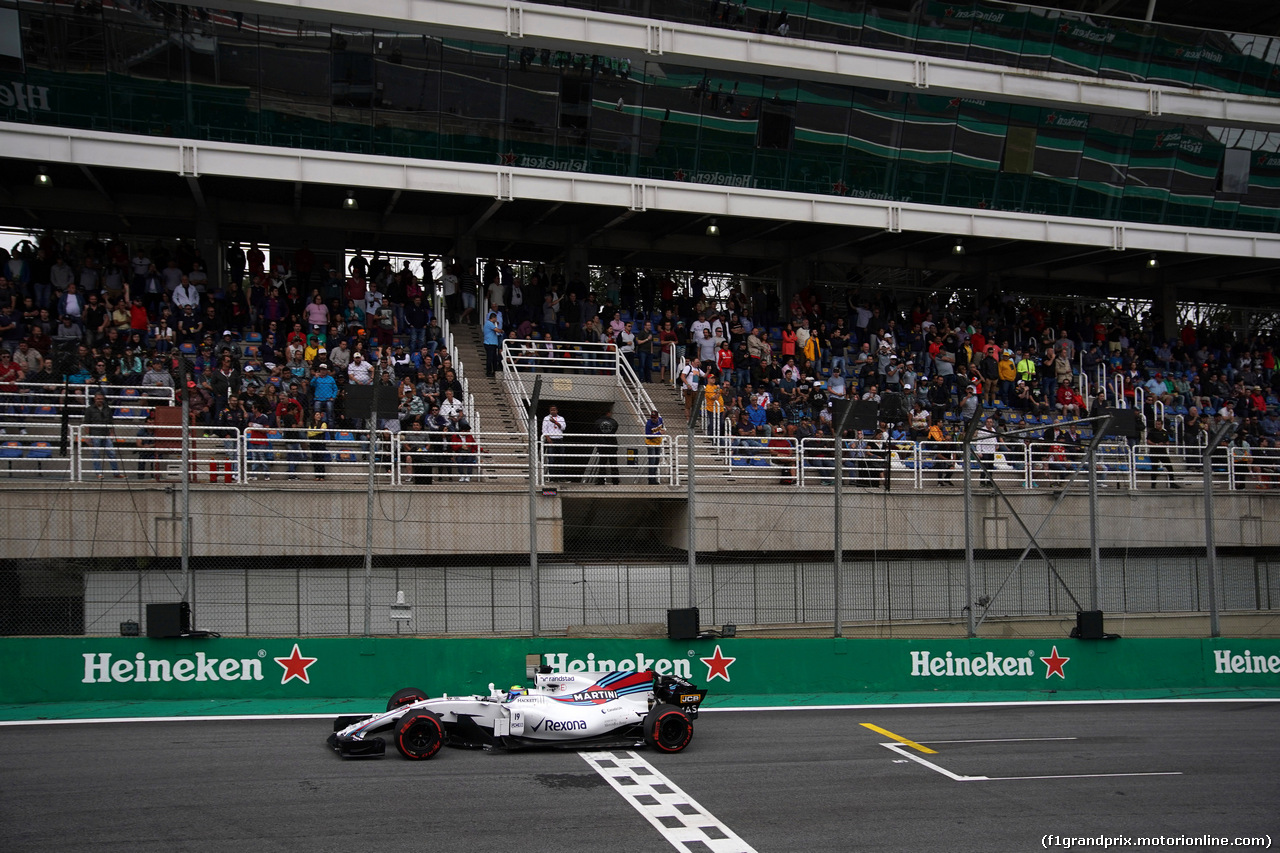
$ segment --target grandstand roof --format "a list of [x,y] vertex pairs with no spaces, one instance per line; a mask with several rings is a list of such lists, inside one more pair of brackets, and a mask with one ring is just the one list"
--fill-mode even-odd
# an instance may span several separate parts
[[[551,261],[562,259],[568,246],[586,246],[593,264],[714,271],[755,276],[784,275],[789,262],[806,263],[813,279],[872,279],[882,270],[915,270],[915,280],[924,286],[954,288],[991,282],[1004,290],[1101,297],[1159,298],[1166,286],[1176,286],[1179,299],[1273,309],[1280,286],[1280,261],[1190,253],[1161,253],[1156,270],[1146,266],[1151,253],[1026,240],[964,237],[964,254],[954,253],[955,235],[788,221],[772,217],[766,205],[757,216],[716,216],[721,237],[705,236],[710,217],[702,213],[614,207],[521,199],[499,202],[489,195],[360,188],[358,212],[341,209],[347,190],[340,185],[208,175],[195,177],[117,167],[69,165],[0,158],[0,221],[17,227],[176,237],[193,235],[201,218],[216,220],[220,240],[257,240],[293,245],[309,235],[314,245],[343,241],[393,252],[441,254],[452,249],[458,235],[473,235],[480,256]],[[51,190],[33,187],[34,175],[43,166],[54,180]]]

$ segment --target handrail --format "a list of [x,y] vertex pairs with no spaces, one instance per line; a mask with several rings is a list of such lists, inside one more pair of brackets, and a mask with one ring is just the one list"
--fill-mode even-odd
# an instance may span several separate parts
[[[117,422],[114,440],[96,443],[87,426],[70,424],[66,455],[61,454],[59,423],[0,420],[0,477],[40,477],[82,482],[102,474],[104,479],[180,479],[180,427],[154,427],[154,437],[143,440],[139,422]],[[323,438],[311,439],[306,429],[214,428],[192,427],[191,474],[193,481],[241,485],[261,476],[276,482],[310,478],[356,482],[367,476],[367,433],[329,429]],[[476,444],[474,471],[461,472],[450,432],[380,432],[375,466],[379,480],[391,485],[412,486],[430,478],[437,482],[527,483],[529,446],[526,432],[469,432]],[[694,436],[694,469],[699,482],[731,484],[739,480],[776,479],[781,486],[831,485],[835,445],[830,437],[738,436],[727,433]],[[643,434],[619,433],[611,443],[594,434],[569,434],[553,449],[538,446],[535,461],[539,480],[590,477],[602,455],[616,453],[620,479],[627,484],[679,485],[687,482],[686,435],[665,436],[652,446]],[[892,489],[942,493],[962,481],[961,443],[845,438],[846,485],[882,485],[887,472]],[[999,435],[992,441],[975,443],[974,452],[990,473],[971,462],[974,485],[995,484],[1004,489],[1058,488],[1086,459],[1082,447]],[[1114,441],[1101,443],[1096,454],[1102,488],[1148,489],[1168,484],[1195,490],[1202,481],[1201,446],[1129,444]],[[1213,480],[1217,487],[1270,489],[1280,485],[1280,457],[1243,445],[1220,449],[1215,456]],[[1078,477],[1073,488],[1086,487]]]
[[645,419],[653,409],[653,402],[630,363],[613,343],[518,340],[507,339],[502,342],[501,350],[505,379],[509,394],[527,411],[530,400],[529,391],[521,377],[534,373],[586,373],[614,377],[626,401],[638,417]]

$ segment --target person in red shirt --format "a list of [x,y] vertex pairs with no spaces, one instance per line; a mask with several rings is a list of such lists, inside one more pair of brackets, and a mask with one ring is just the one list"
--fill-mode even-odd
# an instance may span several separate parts
[[18,394],[19,388],[17,384],[24,379],[24,370],[14,360],[11,353],[6,350],[0,350],[0,414],[9,415],[14,415],[20,402]]
[[734,374],[734,359],[732,351],[727,340],[722,340],[716,355],[716,364],[721,376],[731,381]]
[[1058,387],[1057,398],[1057,405],[1063,414],[1074,418],[1080,416],[1082,400],[1079,395],[1068,385],[1062,385]]

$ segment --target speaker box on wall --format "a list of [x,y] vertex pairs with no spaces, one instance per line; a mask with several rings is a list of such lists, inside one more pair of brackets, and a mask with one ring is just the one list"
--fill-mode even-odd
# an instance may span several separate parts
[[152,638],[178,638],[190,631],[190,608],[188,602],[177,602],[175,603],[152,603],[147,605],[147,637]]
[[679,640],[696,639],[699,633],[699,608],[688,608],[686,609],[671,609],[667,610],[668,634],[669,639]]
[[899,393],[884,393],[882,397],[879,410],[880,420],[891,423],[905,421],[909,414],[905,396]]
[[1079,611],[1077,615],[1077,636],[1081,639],[1101,639],[1105,637],[1103,626],[1103,612],[1099,610]]

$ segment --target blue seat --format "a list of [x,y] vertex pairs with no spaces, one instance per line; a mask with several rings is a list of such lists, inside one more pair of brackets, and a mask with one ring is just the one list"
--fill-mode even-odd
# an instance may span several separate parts
[[250,332],[244,336],[245,342],[250,344],[259,345],[262,343],[262,337],[261,332]]
[[191,342],[185,342],[180,347],[180,352],[185,355],[194,356],[196,355],[197,351],[195,344]]

